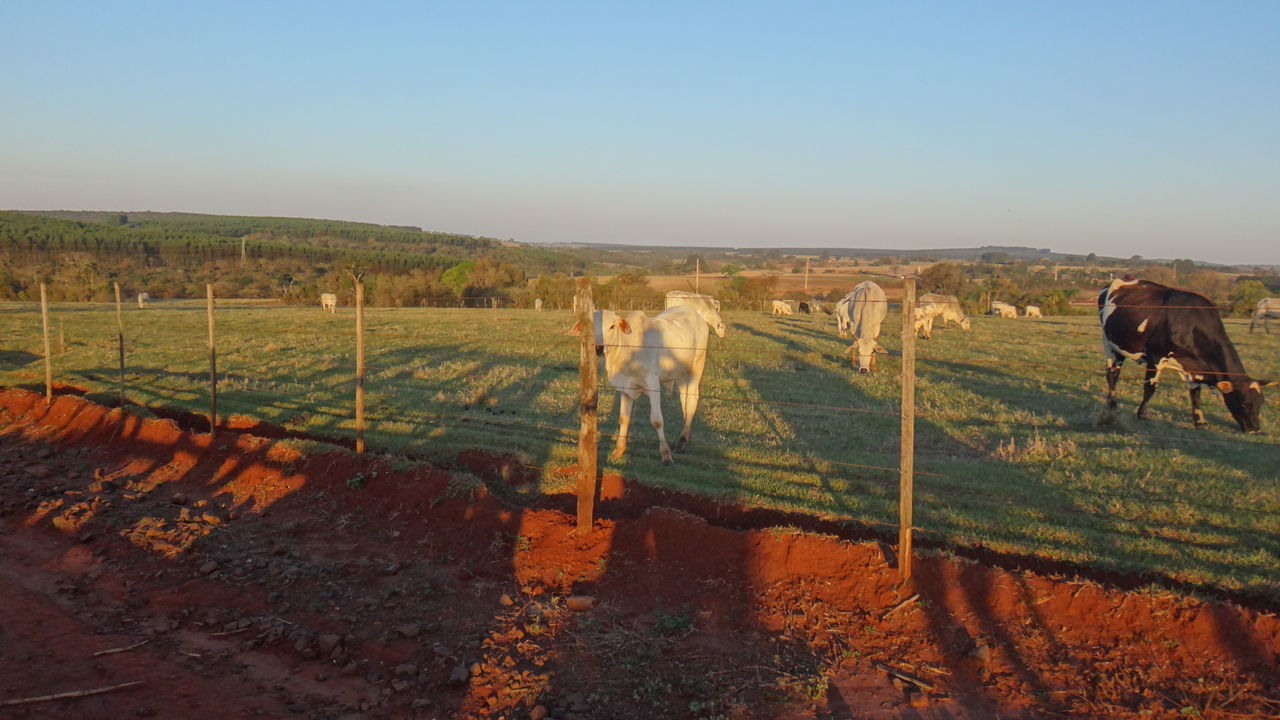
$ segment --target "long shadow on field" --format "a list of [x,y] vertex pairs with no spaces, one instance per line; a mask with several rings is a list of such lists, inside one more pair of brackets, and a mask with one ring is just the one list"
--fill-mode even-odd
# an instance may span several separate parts
[[[788,439],[789,450],[802,457],[829,501],[847,515],[857,513],[844,497],[849,489],[834,487],[832,475],[882,474],[891,486],[894,471],[848,470],[837,465],[833,473],[827,461],[895,467],[899,417],[877,414],[885,403],[858,386],[880,380],[895,369],[885,361],[872,375],[859,375],[844,366],[844,357],[828,365],[809,367],[792,375],[806,385],[825,388],[828,397],[837,396],[841,405],[867,408],[871,413],[816,413],[811,409],[769,403],[779,388],[777,368],[764,364],[743,364],[744,381],[763,399],[757,413],[773,432]],[[917,447],[927,448],[926,456],[970,459],[983,465],[986,493],[958,479],[922,475],[916,479],[917,525],[950,536],[963,536],[967,528],[978,528],[987,537],[1010,536],[1024,545],[1035,543],[1019,510],[1026,507],[1061,507],[1070,500],[1013,465],[991,462],[926,418],[916,419]],[[972,672],[963,656],[973,647],[957,646],[954,634],[962,616],[974,615],[986,633],[1008,648],[1009,658],[1022,683],[1035,692],[1046,693],[1048,685],[1007,634],[992,597],[989,574],[964,578],[968,593],[961,602],[949,599],[936,578],[922,577],[916,588],[928,597],[926,617],[939,648],[943,650],[953,674],[963,678]],[[994,702],[980,693],[981,682],[970,682],[968,703],[991,707]],[[877,514],[886,520],[893,517],[897,498],[882,496]],[[844,442],[823,442],[824,432],[836,423],[843,429]],[[768,340],[777,340],[769,333],[747,329]]]

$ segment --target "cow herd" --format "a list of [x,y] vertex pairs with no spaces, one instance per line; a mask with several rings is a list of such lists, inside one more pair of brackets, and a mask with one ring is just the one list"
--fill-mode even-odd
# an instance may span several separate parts
[[[1107,370],[1107,403],[1114,408],[1116,383],[1125,360],[1142,361],[1146,366],[1146,383],[1136,416],[1143,418],[1163,369],[1175,370],[1188,383],[1194,427],[1208,425],[1199,404],[1202,387],[1211,386],[1221,393],[1227,408],[1243,432],[1259,433],[1263,388],[1277,383],[1249,378],[1226,332],[1216,306],[1202,295],[1128,277],[1112,282],[1097,298]],[[638,310],[624,315],[598,309],[594,316],[596,342],[604,359],[606,377],[621,397],[617,441],[611,457],[618,460],[625,452],[634,402],[643,394],[649,397],[650,421],[658,435],[660,457],[666,465],[674,461],[666,440],[660,398],[662,388],[679,395],[685,425],[674,447],[681,452],[690,443],[693,418],[697,410],[710,330],[724,338],[726,328],[718,301],[705,294],[669,292],[665,310],[653,318]],[[888,353],[878,341],[889,303],[882,287],[866,280],[834,304],[837,335],[851,338],[850,361],[860,374],[873,372],[877,355]],[[930,339],[936,321],[970,330],[970,320],[954,296],[926,292],[919,298],[914,317],[914,332]],[[1257,324],[1280,316],[1280,299],[1272,298],[1259,302],[1250,330]],[[791,315],[800,308],[787,301],[775,300],[770,307],[774,315]],[[994,313],[1017,317],[1015,306],[993,302]],[[817,301],[801,301],[805,312],[830,312]],[[1023,317],[1043,317],[1039,306],[1025,306]],[[575,325],[574,333],[586,331]]]

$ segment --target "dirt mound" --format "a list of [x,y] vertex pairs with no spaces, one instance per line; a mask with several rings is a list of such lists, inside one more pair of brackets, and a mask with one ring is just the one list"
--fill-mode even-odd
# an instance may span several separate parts
[[282,442],[249,434],[205,435],[63,394],[48,408],[40,394],[0,391],[0,587],[5,619],[0,626],[0,702],[139,681],[143,684],[85,697],[0,707],[0,717],[119,717],[496,718],[715,718],[1274,717],[1280,709],[1280,622],[1270,613],[1159,590],[1128,592],[1096,582],[1002,569],[938,553],[918,556],[913,584],[902,587],[880,544],[777,528],[722,527],[714,513],[643,506],[650,497],[611,478],[601,493],[606,516],[582,536],[556,498],[538,507],[507,506],[475,477],[520,483],[519,465],[473,453],[459,461],[476,473],[457,476],[344,451],[302,456]]

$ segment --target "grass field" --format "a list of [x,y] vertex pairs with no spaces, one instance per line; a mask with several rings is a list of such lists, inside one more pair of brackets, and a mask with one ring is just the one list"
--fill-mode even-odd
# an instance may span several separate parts
[[[930,537],[1120,570],[1149,570],[1183,581],[1280,597],[1280,413],[1264,409],[1265,436],[1246,436],[1236,430],[1220,401],[1206,394],[1211,429],[1196,431],[1189,426],[1185,389],[1169,374],[1144,423],[1131,417],[1140,393],[1141,369],[1129,367],[1121,383],[1122,410],[1112,423],[1101,423],[1103,387],[1096,320],[1092,315],[1041,320],[974,318],[972,333],[943,329],[919,345],[915,524]],[[729,337],[712,340],[693,446],[671,469],[661,466],[645,400],[638,403],[628,456],[604,466],[649,484],[831,518],[894,524],[897,516],[897,473],[860,466],[897,467],[899,316],[891,310],[882,343],[893,352],[870,377],[853,373],[829,318],[776,318],[760,313],[728,313]],[[369,441],[373,450],[411,454],[447,464],[464,448],[517,453],[534,468],[572,464],[575,454],[578,339],[567,335],[568,313],[518,310],[373,309],[367,310]],[[218,309],[220,410],[327,436],[352,434],[354,334],[352,313],[239,302]],[[125,311],[130,399],[205,412],[208,373],[204,306],[194,300]],[[115,315],[108,305],[57,305],[52,319],[56,381],[110,393],[116,382]],[[32,387],[43,382],[39,313],[31,304],[0,305],[0,383]],[[1255,377],[1280,377],[1280,335],[1247,334],[1247,321],[1229,321],[1228,329]],[[616,431],[616,397],[604,393],[601,433]],[[528,492],[566,489],[570,481],[548,471]],[[671,442],[679,432],[679,405],[669,397],[663,404]],[[602,463],[613,442],[606,435],[601,442]]]

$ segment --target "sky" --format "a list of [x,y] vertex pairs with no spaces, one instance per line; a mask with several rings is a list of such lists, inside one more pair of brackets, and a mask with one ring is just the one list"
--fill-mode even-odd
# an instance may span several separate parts
[[0,10],[0,208],[182,211],[358,220],[534,242],[609,242],[673,245],[918,248],[1021,245],[1104,255],[1280,264],[1280,2],[695,2],[210,2],[4,0]]

